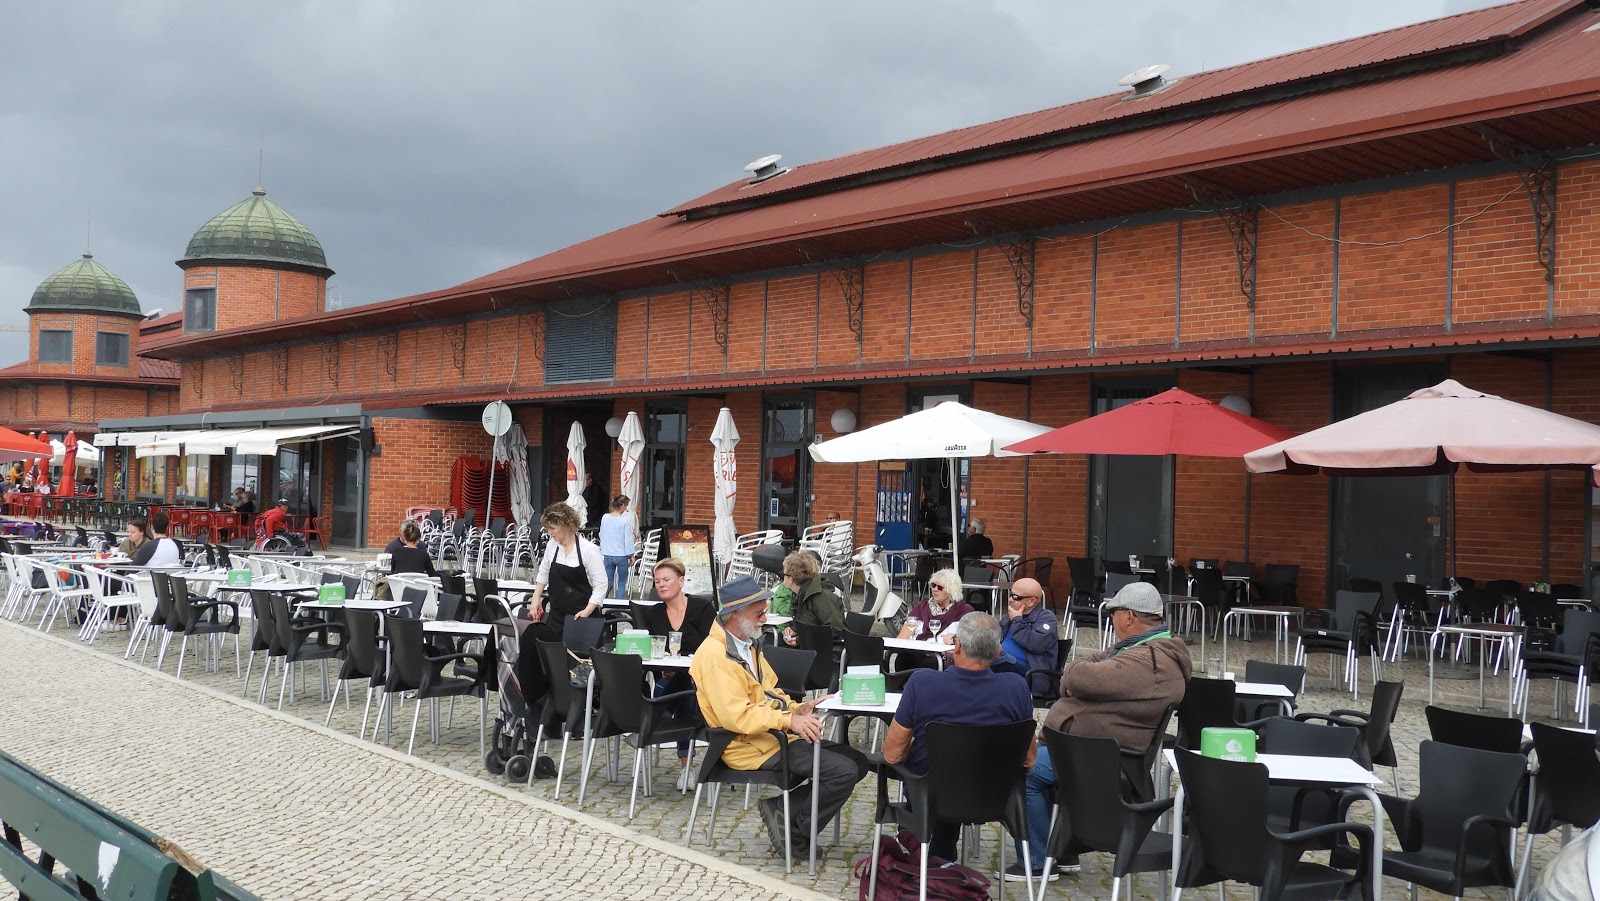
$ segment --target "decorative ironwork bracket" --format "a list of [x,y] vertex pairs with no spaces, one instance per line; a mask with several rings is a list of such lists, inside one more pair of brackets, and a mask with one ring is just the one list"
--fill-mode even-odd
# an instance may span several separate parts
[[827,269],[837,283],[845,301],[848,327],[855,335],[859,346],[863,340],[863,327],[865,276],[865,265],[857,260],[842,260],[828,265]]
[[546,315],[543,310],[532,312],[527,316],[532,334],[533,350],[535,357],[543,364],[545,357],[546,325]]
[[389,377],[392,383],[397,382],[399,336],[395,331],[378,335],[377,344],[378,354],[384,371]]
[[194,367],[195,377],[191,383],[194,387],[194,392],[197,399],[203,399],[205,392],[205,383],[206,371],[208,360],[201,359],[198,366]]
[[288,391],[289,373],[288,368],[290,353],[288,348],[280,346],[270,349],[270,358],[275,377],[279,387],[283,391]]
[[1495,156],[1513,166],[1527,193],[1535,225],[1537,259],[1545,274],[1545,282],[1553,285],[1556,275],[1556,247],[1555,242],[1557,169],[1555,160],[1548,154],[1512,136],[1487,125],[1477,125],[1477,130]]
[[245,378],[245,360],[243,356],[237,354],[229,358],[229,365],[232,384],[236,396],[242,397]]
[[340,367],[340,347],[338,339],[331,339],[320,344],[325,373],[335,390],[339,387]]
[[1020,234],[1012,234],[997,241],[1012,271],[1016,289],[1018,311],[1028,328],[1032,328],[1034,319],[1035,254],[1036,242],[1034,238]]
[[467,326],[465,322],[445,326],[445,333],[450,345],[453,365],[461,377],[465,378]]
[[715,341],[725,354],[727,354],[730,298],[731,291],[726,283],[715,283],[694,288],[694,295],[704,300],[711,314]]
[[1226,227],[1235,250],[1238,269],[1239,288],[1247,303],[1247,308],[1253,312],[1256,307],[1256,267],[1260,205],[1251,200],[1240,197],[1228,190],[1188,175],[1184,180],[1197,202],[1209,206]]

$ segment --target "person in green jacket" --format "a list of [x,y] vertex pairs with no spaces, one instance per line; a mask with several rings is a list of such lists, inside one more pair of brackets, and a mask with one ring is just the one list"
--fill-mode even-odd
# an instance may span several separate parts
[[[785,557],[783,565],[784,576],[783,585],[779,590],[785,593],[787,611],[781,614],[792,616],[796,622],[811,625],[826,625],[837,632],[845,629],[845,611],[843,602],[821,577],[820,562],[811,552],[797,551]],[[792,645],[796,642],[794,630],[785,628],[784,635],[785,642]],[[774,613],[778,612],[774,603],[769,609]]]

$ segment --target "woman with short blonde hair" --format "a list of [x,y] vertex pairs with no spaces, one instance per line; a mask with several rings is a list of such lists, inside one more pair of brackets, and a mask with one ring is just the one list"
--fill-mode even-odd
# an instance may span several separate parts
[[903,639],[930,640],[951,627],[966,614],[975,610],[965,600],[960,576],[952,567],[934,572],[929,578],[929,596],[913,606],[907,617],[898,637]]

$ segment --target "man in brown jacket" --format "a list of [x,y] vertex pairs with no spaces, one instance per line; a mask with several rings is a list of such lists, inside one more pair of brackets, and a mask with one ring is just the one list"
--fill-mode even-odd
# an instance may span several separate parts
[[[1044,725],[1070,734],[1114,738],[1125,751],[1143,751],[1150,743],[1165,709],[1182,701],[1193,667],[1184,641],[1171,635],[1164,621],[1164,602],[1156,587],[1145,582],[1126,585],[1105,606],[1118,641],[1110,649],[1068,664],[1062,669],[1061,698],[1049,708]],[[1056,776],[1046,749],[1042,743],[1026,781],[1030,860],[1044,861]],[[1073,873],[1079,868],[1076,854],[1066,854],[1056,871]]]

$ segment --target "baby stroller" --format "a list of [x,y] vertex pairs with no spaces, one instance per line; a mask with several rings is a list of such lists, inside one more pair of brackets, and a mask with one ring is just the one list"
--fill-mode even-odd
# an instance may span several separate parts
[[[485,752],[484,765],[491,774],[502,775],[515,782],[527,782],[536,750],[529,725],[530,710],[518,673],[521,633],[533,623],[520,617],[498,619],[493,625],[498,651],[497,675],[499,688],[499,708],[492,735],[492,746]],[[546,759],[539,762],[553,769],[553,762]]]

